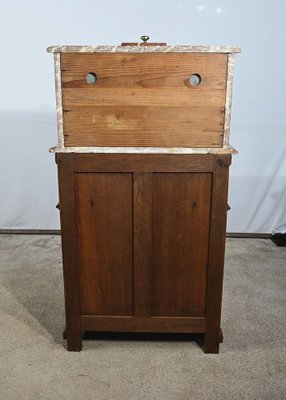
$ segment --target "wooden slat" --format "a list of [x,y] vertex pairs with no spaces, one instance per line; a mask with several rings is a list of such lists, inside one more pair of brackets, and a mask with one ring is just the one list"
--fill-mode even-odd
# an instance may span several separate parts
[[[114,54],[110,53],[83,54],[75,53],[63,53],[61,57],[62,63],[62,83],[64,88],[86,88],[93,90],[96,88],[124,88],[128,89],[133,88],[176,88],[180,87],[187,88],[189,87],[188,79],[191,74],[198,73],[202,76],[202,82],[201,87],[205,87],[212,90],[216,89],[225,90],[226,86],[227,55],[223,54],[216,54],[188,53],[190,54],[176,53],[138,54],[118,53]],[[95,85],[88,85],[86,82],[86,74],[90,72],[96,73],[98,79]]]
[[214,172],[213,176],[212,201],[210,235],[209,256],[207,282],[207,304],[205,344],[205,353],[219,353],[219,344],[221,339],[220,330],[221,307],[223,279],[224,261],[225,245],[226,229],[227,207],[228,179],[229,167],[231,160],[231,156],[216,156],[214,159]]
[[205,300],[208,256],[209,228],[211,196],[212,174],[208,173],[154,173],[153,178],[153,192],[152,213],[153,217],[152,226],[153,238],[152,243],[154,250],[152,269],[152,316],[205,316]]
[[222,146],[222,133],[224,117],[224,108],[218,109],[214,107],[205,110],[201,107],[181,107],[178,113],[177,107],[159,107],[117,106],[99,106],[97,107],[71,110],[64,113],[65,123],[65,142],[67,146],[89,146],[91,142],[95,146],[122,146],[128,143],[128,146],[143,146],[147,143],[151,144],[156,147],[187,147],[193,145],[199,147],[205,147],[209,146],[218,147]]
[[76,216],[73,165],[73,154],[56,154],[56,160],[58,167],[59,196],[61,207],[60,213],[61,221],[62,243],[63,265],[64,286],[65,296],[66,329],[67,347],[68,351],[80,351],[82,347],[81,327],[80,316],[80,304],[79,302],[80,296],[78,264],[77,241]]
[[77,214],[78,243],[80,286],[81,290],[80,294],[81,314],[112,315],[133,315],[133,282],[132,237],[132,174],[116,173],[106,173],[88,174],[75,174]]
[[179,107],[201,107],[206,110],[210,107],[215,107],[219,110],[224,107],[225,99],[225,89],[211,91],[203,87],[185,88],[147,88],[143,89],[131,88],[102,88],[94,87],[93,89],[87,88],[75,88],[63,89],[63,104],[64,110],[74,110],[78,107],[109,106],[146,106],[175,107],[179,113]]
[[83,330],[88,331],[97,331],[132,332],[166,332],[171,333],[175,332],[182,333],[201,333],[205,332],[205,317],[195,317],[191,318],[185,317],[153,317],[149,318],[119,317],[107,316],[81,315],[81,321]]
[[74,171],[77,172],[157,172],[212,172],[213,168],[213,155],[183,155],[165,154],[79,154],[81,155],[74,154]]
[[151,285],[152,261],[152,173],[135,173],[133,178],[134,230],[134,313],[135,317],[147,317],[151,315],[151,304],[152,300]]

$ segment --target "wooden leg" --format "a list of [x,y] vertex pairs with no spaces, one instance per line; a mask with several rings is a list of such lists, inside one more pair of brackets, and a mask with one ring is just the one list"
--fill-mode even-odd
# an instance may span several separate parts
[[213,332],[207,332],[205,333],[204,352],[207,354],[218,354],[219,352],[219,346],[220,340],[218,335],[214,335]]
[[73,351],[78,352],[82,350],[82,335],[81,331],[77,332],[71,332],[67,331],[66,333],[67,345],[67,350],[69,351]]
[[65,328],[63,332],[63,339],[66,340],[67,340],[67,349],[70,351],[81,351],[82,349],[82,342],[83,334],[81,331],[79,335],[73,335],[72,338],[68,338],[66,327]]
[[223,334],[221,329],[220,327],[217,336],[216,334],[215,336],[213,332],[206,332],[205,336],[204,347],[204,352],[207,353],[218,354],[219,352],[219,344],[223,342]]
[[70,351],[80,351],[82,348],[82,340],[80,316],[79,291],[78,260],[77,262],[77,239],[76,218],[75,197],[73,167],[73,154],[57,154],[56,159],[58,165],[59,185],[59,193],[61,208],[60,212],[61,222],[62,243],[63,263],[63,269],[65,300],[66,322],[66,329],[67,349]]
[[206,320],[205,346],[204,347],[205,353],[219,353],[219,343],[221,343],[223,338],[220,326],[223,278],[225,242],[227,203],[228,175],[229,166],[231,161],[231,156],[215,156],[214,161],[213,186],[213,198],[211,214],[210,239],[209,248],[209,261],[208,270],[207,293]]

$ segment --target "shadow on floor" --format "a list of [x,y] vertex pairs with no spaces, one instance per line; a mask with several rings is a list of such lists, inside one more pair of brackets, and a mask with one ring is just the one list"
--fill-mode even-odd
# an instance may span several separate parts
[[[197,344],[203,352],[204,334],[184,333],[166,333],[128,332],[103,332],[89,331],[83,333],[83,340],[90,341],[129,341],[139,341],[166,342],[193,342]],[[64,340],[66,337],[66,333],[64,330],[63,336]]]
[[204,334],[178,333],[143,333],[115,332],[84,332],[83,339],[86,340],[107,340],[130,341],[174,341],[191,342],[195,342],[201,347],[203,346],[204,338]]

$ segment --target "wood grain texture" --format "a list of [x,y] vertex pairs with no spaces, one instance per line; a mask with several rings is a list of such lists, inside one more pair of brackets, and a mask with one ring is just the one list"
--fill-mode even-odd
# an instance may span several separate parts
[[[145,146],[148,141],[152,140],[152,146],[158,147],[162,146],[167,147],[171,145],[178,147],[186,147],[190,145],[190,131],[192,139],[197,147],[205,147],[210,146],[217,147],[221,146],[222,138],[224,108],[210,107],[206,110],[205,107],[180,107],[179,111],[176,107],[164,107],[116,106],[98,106],[96,107],[72,110],[64,112],[65,120],[65,143],[70,146],[89,146],[91,142],[91,134],[93,146],[107,146],[121,145],[127,142],[129,146]],[[90,129],[94,125],[96,134]]]
[[146,317],[151,316],[151,308],[152,296],[151,289],[152,251],[152,173],[134,173],[133,183],[134,203],[133,209],[134,215],[134,313],[135,317]]
[[62,240],[63,271],[64,283],[65,305],[67,349],[70,351],[80,351],[82,347],[82,341],[80,317],[80,299],[79,276],[78,263],[77,242],[76,219],[75,191],[74,187],[73,164],[73,154],[57,154],[56,159],[58,170],[59,198],[61,206],[60,213]]
[[211,90],[201,86],[195,87],[163,88],[100,88],[95,85],[90,88],[77,88],[73,89],[63,88],[63,101],[64,111],[76,110],[88,107],[101,106],[127,106],[131,108],[134,105],[142,107],[146,106],[173,107],[180,113],[179,107],[201,107],[207,112],[208,107],[214,107],[219,111],[224,107],[225,97],[225,90]]
[[[158,54],[111,54],[88,54],[64,53],[62,57],[62,74],[65,146],[147,146],[170,147],[222,147],[226,85],[227,54],[174,54],[168,53]],[[190,86],[189,77],[195,73],[199,74],[202,78],[200,86]],[[97,82],[93,85],[87,85],[86,75],[89,71],[97,74]]]
[[214,172],[212,192],[212,209],[211,214],[210,237],[207,285],[207,304],[205,344],[205,353],[219,353],[219,344],[222,340],[220,327],[223,279],[226,229],[227,207],[228,181],[229,166],[231,162],[231,156],[216,156],[214,159]]
[[[221,54],[205,54],[201,53],[193,54],[166,53],[156,54],[147,53],[139,54],[101,53],[94,54],[66,53],[61,55],[62,79],[62,84],[64,88],[85,88],[92,90],[97,86],[101,88],[111,87],[112,89],[119,88],[177,88],[181,86],[184,88],[189,88],[188,77],[194,73],[199,73],[202,77],[203,82],[205,87],[218,90],[226,90],[226,84],[227,55]],[[87,85],[85,78],[88,72],[96,73],[98,79],[95,85]]]
[[205,300],[208,253],[209,228],[212,174],[192,174],[166,173],[164,174],[153,174],[153,222],[153,239],[152,292],[152,315],[161,316],[205,316]]
[[81,172],[146,172],[213,172],[213,155],[186,155],[164,154],[79,154],[74,154],[74,172]]
[[83,330],[90,331],[140,332],[166,332],[171,333],[175,332],[182,333],[201,333],[205,332],[205,317],[159,317],[143,318],[127,317],[113,316],[109,317],[88,315],[81,315],[81,321]]
[[96,174],[75,174],[76,189],[77,223],[80,286],[81,290],[80,294],[81,314],[107,315],[133,315],[133,277],[132,254],[132,174],[94,173]]

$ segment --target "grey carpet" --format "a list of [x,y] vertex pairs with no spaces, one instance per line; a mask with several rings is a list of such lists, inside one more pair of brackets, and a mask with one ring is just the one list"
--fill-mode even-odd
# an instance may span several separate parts
[[128,399],[141,400],[267,399],[286,399],[286,248],[278,248],[269,240],[245,239],[229,239],[227,245],[222,322],[224,341],[219,355],[205,355],[200,347],[193,341],[131,341],[107,340],[85,341],[82,353],[71,353],[66,351],[62,335],[64,324],[63,297],[60,244],[60,236],[0,235],[0,242],[0,329],[0,399],[42,400],[123,400]]

